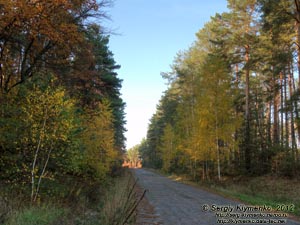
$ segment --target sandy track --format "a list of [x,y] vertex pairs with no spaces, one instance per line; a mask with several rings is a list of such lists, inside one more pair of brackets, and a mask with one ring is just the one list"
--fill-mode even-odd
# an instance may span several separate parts
[[261,208],[257,210],[250,207],[243,215],[244,205],[238,202],[233,201],[212,193],[187,185],[177,182],[147,170],[141,169],[137,169],[132,171],[139,180],[139,185],[143,188],[148,190],[146,196],[150,203],[154,208],[155,217],[159,217],[160,223],[158,224],[173,225],[206,225],[229,224],[275,224],[296,225],[300,225],[300,223],[283,217],[278,217],[283,212],[277,212],[271,211],[265,208]]

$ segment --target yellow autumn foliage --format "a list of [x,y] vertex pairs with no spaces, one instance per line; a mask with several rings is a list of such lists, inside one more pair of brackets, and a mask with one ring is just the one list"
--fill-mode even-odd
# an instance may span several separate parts
[[82,139],[84,144],[86,165],[90,167],[95,170],[98,177],[103,178],[110,170],[113,163],[114,162],[119,159],[120,156],[119,153],[115,147],[114,136],[115,134],[113,126],[113,117],[109,102],[108,101],[104,101],[98,105],[97,109],[92,112],[87,113],[86,124],[86,128],[82,135]]

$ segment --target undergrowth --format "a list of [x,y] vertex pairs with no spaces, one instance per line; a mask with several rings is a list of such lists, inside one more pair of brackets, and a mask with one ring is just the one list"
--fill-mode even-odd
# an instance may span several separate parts
[[137,196],[135,191],[136,181],[129,172],[126,176],[118,180],[117,180],[105,197],[104,202],[101,209],[101,214],[100,218],[101,224],[106,225],[115,225],[134,224],[135,218],[135,210],[138,205],[140,201],[144,196]]
[[291,210],[286,210],[286,212],[292,215],[300,216],[300,182],[295,179],[290,179],[282,177],[263,176],[259,177],[248,178],[243,180],[237,181],[226,181],[221,184],[223,185],[214,184],[209,186],[224,194],[238,199],[244,202],[254,205],[267,205],[271,206],[275,211],[278,206],[282,205],[287,206],[293,206]]
[[[59,196],[44,196],[39,202],[32,204],[28,201],[24,193],[11,192],[7,189],[0,187],[0,224],[11,225],[98,225],[127,225],[134,224],[135,218],[135,210],[141,198],[136,195],[135,188],[136,182],[129,171],[125,171],[123,175],[113,178],[105,188],[101,185],[92,187],[76,187],[77,191],[71,191],[70,186],[64,186],[65,190],[60,190],[66,193]],[[73,186],[71,190],[76,190]],[[70,193],[68,194],[68,189]]]

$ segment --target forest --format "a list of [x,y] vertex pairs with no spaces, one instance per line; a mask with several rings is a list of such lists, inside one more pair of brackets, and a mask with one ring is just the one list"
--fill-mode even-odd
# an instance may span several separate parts
[[212,17],[196,35],[196,40],[189,49],[182,51],[176,56],[170,72],[166,72],[161,74],[168,84],[168,88],[159,102],[155,113],[150,120],[146,138],[138,145],[144,166],[163,170],[168,173],[188,174],[195,180],[221,180],[226,177],[270,175],[294,178],[299,177],[300,161],[299,155],[300,133],[299,89],[300,63],[300,1],[296,0],[287,1],[283,0],[274,1],[268,0],[228,0],[228,10],[223,13],[219,13]]
[[111,181],[111,177],[119,175],[125,149],[125,122],[124,103],[120,95],[122,80],[118,78],[117,71],[120,67],[115,61],[108,46],[109,36],[99,22],[107,17],[106,10],[112,1],[76,0],[72,1],[58,0],[22,0],[12,1],[0,0],[0,170],[0,224],[55,224],[86,224],[94,224],[87,221],[85,211],[91,209],[85,205],[91,205],[102,197],[103,191]]
[[[121,97],[122,82],[117,72],[120,67],[109,48],[109,35],[100,21],[108,18],[106,11],[112,0],[0,0],[0,224],[14,225],[73,224],[127,224],[137,204],[134,187],[137,183],[122,168],[125,151],[125,103]],[[129,150],[126,157],[136,165],[142,160],[143,166],[169,173],[189,175],[194,181],[223,181],[229,178],[271,176],[279,179],[268,183],[276,188],[275,184],[280,178],[297,179],[300,174],[300,24],[300,0],[228,0],[228,10],[212,17],[196,35],[196,40],[189,49],[178,52],[170,71],[161,74],[168,86],[157,106],[156,111],[150,119],[146,138],[138,145]],[[292,193],[291,198],[300,198],[295,190],[299,182],[292,186],[282,185]],[[252,195],[256,190],[256,186],[250,186],[247,180]],[[298,215],[300,206],[297,202]]]

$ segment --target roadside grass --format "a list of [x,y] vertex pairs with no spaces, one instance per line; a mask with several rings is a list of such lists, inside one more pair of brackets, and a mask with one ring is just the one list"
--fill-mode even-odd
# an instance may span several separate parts
[[135,209],[139,203],[140,197],[136,195],[136,182],[134,178],[129,171],[126,171],[124,176],[115,181],[111,187],[109,192],[107,192],[101,207],[100,223],[98,224],[105,225],[134,224],[135,220]]
[[280,177],[264,176],[256,177],[248,178],[238,181],[234,181],[230,180],[219,183],[217,182],[213,184],[204,184],[204,186],[209,187],[218,192],[226,196],[236,198],[243,202],[248,203],[252,205],[260,205],[258,206],[266,205],[271,206],[273,210],[278,211],[283,211],[295,216],[300,216],[300,181],[296,179],[291,179]]
[[11,225],[98,225],[119,225],[123,224],[130,225],[135,223],[135,209],[139,202],[140,196],[136,196],[135,180],[129,171],[125,171],[123,174],[111,179],[105,187],[95,187],[84,190],[81,189],[81,193],[73,193],[69,184],[65,186],[60,186],[61,192],[70,193],[64,197],[58,196],[44,196],[38,203],[31,205],[27,195],[14,193],[3,187],[0,187],[0,224]]
[[65,209],[61,208],[56,208],[58,207],[47,205],[49,206],[36,207],[32,207],[24,209],[20,211],[14,212],[6,224],[9,225],[42,225],[57,224],[61,217],[62,217],[67,214],[66,213]]
[[265,205],[270,206],[275,211],[285,212],[298,220],[300,217],[300,180],[274,176],[246,177],[236,177],[234,178],[224,177],[222,181],[212,180],[195,182],[187,175],[167,174],[161,171],[155,171],[156,172],[166,176],[175,181],[187,184],[204,189],[208,191],[216,193],[225,197],[240,201],[246,204],[261,206]]

